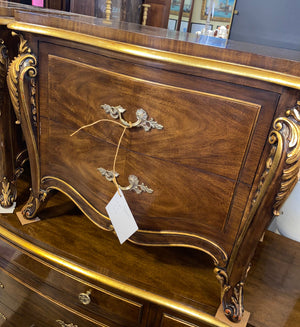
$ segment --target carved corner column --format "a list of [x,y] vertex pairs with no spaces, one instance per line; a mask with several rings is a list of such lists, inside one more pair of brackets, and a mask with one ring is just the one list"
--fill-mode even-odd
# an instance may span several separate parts
[[42,202],[45,198],[46,192],[40,190],[40,169],[39,156],[37,142],[37,119],[36,96],[37,59],[32,53],[27,41],[23,39],[23,35],[12,32],[12,36],[17,36],[19,39],[18,55],[11,63],[8,70],[7,83],[11,100],[17,119],[16,124],[21,124],[22,131],[26,142],[30,165],[31,177],[32,185],[30,198],[22,211],[23,215],[29,219],[34,217]]
[[262,234],[274,215],[278,215],[280,208],[297,183],[300,164],[300,100],[293,108],[286,110],[285,115],[274,120],[273,127],[269,135],[268,141],[271,147],[270,152],[265,164],[265,169],[261,175],[257,189],[253,198],[248,216],[236,241],[227,266],[215,268],[215,273],[221,285],[221,299],[225,315],[233,322],[237,322],[241,320],[244,311],[243,302],[243,289],[250,266],[250,262]]
[[8,67],[8,61],[7,50],[3,40],[0,40],[0,179],[0,205],[3,207],[11,207],[16,199],[17,195],[16,182],[17,174],[15,171],[14,149],[13,142],[13,125],[8,92],[6,82],[6,78]]

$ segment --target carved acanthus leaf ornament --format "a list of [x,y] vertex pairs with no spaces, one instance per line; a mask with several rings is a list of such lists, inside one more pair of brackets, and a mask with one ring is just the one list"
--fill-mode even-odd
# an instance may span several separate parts
[[[300,100],[294,107],[286,111],[286,117],[280,117],[275,120],[273,124],[273,129],[269,136],[269,142],[272,146],[268,159],[266,163],[266,167],[261,177],[258,188],[251,204],[255,206],[258,200],[264,193],[269,185],[267,181],[273,175],[269,173],[276,170],[282,155],[285,155],[285,167],[282,172],[280,188],[276,196],[273,207],[273,215],[279,215],[279,210],[298,181],[298,177],[300,165],[300,125],[299,127],[300,119]],[[284,148],[284,141],[287,143],[285,152],[283,154]]]

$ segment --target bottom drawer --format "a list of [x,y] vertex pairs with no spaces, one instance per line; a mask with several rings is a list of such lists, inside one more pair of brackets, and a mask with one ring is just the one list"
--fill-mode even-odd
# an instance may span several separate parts
[[207,327],[212,326],[207,324],[200,322],[202,323],[196,322],[198,323],[193,323],[189,322],[177,317],[170,314],[163,313],[161,320],[160,327]]
[[57,302],[38,293],[14,279],[13,276],[9,276],[6,272],[0,270],[0,327],[12,326],[19,327],[72,327],[93,327],[97,326],[110,327],[119,327],[121,326],[107,320],[99,322],[79,314],[79,313]]

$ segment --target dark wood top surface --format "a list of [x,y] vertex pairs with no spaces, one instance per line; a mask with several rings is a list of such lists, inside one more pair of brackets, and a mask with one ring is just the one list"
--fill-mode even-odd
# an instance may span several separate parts
[[[0,224],[9,230],[43,248],[97,272],[166,297],[177,300],[214,315],[219,304],[219,286],[213,272],[213,263],[207,255],[191,249],[144,247],[125,242],[122,246],[113,233],[100,230],[75,208],[71,202],[60,193],[56,193],[49,201],[46,208],[40,215],[41,221],[22,226],[15,214],[2,214]],[[300,261],[300,244],[267,231],[263,242],[258,246],[245,287],[245,309],[251,312],[249,324],[255,327],[289,327],[298,326],[300,321],[300,285],[299,281]],[[19,191],[18,209],[27,196],[29,191]],[[18,186],[23,186],[27,184],[20,181]]]
[[19,22],[47,26],[80,33],[92,36],[109,39],[156,49],[168,51],[224,61],[257,67],[273,71],[276,71],[296,76],[300,76],[300,51],[290,50],[234,41],[229,39],[226,49],[199,44],[199,37],[193,33],[187,33],[172,31],[165,29],[118,21],[111,21],[107,22],[105,19],[72,13],[17,4],[0,1],[0,16],[5,17],[10,17]]

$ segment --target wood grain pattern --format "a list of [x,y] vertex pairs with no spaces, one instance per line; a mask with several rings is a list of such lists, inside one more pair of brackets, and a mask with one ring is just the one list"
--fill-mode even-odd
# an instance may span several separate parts
[[[213,229],[223,230],[228,222],[230,205],[236,211],[232,201],[235,182],[222,176],[237,180],[239,171],[248,150],[248,140],[255,125],[260,108],[257,104],[231,98],[151,82],[138,78],[109,72],[106,70],[51,55],[47,59],[49,67],[47,75],[48,91],[45,95],[46,103],[40,109],[41,125],[43,129],[41,140],[42,169],[44,176],[55,176],[62,179],[76,189],[104,214],[105,205],[116,190],[111,183],[99,181],[105,189],[93,182],[99,180],[99,175],[96,170],[98,166],[111,169],[115,148],[108,149],[109,145],[117,144],[121,129],[103,122],[70,138],[70,134],[81,126],[97,120],[108,118],[99,105],[113,101],[113,105],[121,104],[128,109],[125,115],[128,120],[134,121],[135,108],[143,107],[159,122],[165,126],[163,131],[154,130],[148,133],[141,130],[130,130],[126,132],[122,146],[131,150],[119,153],[117,164],[121,185],[129,184],[126,179],[129,174],[137,174],[147,186],[156,185],[156,192],[152,195],[134,196],[130,193],[128,198],[142,230],[155,225],[157,230],[179,231],[192,234],[203,225],[201,234],[219,241],[222,247],[230,250],[234,237],[227,235],[214,236]],[[228,227],[233,235],[233,228],[237,229],[243,211],[239,211],[238,215],[233,215]],[[72,182],[72,175],[75,171],[77,176],[76,182]],[[82,116],[83,106],[87,106],[86,115]],[[51,125],[42,117],[47,117],[52,120]],[[187,226],[184,219],[191,219],[191,223]],[[212,209],[211,202],[219,204]],[[187,118],[185,122],[181,119],[181,115]],[[208,134],[212,143],[207,143]],[[116,71],[120,67],[114,62]],[[243,195],[245,201],[248,190]],[[57,122],[65,121],[63,126]],[[162,133],[165,141],[161,143]],[[42,73],[41,80],[46,80]],[[210,151],[213,144],[215,151]],[[186,184],[187,188],[178,187]],[[170,171],[161,175],[162,171]],[[247,123],[252,119],[252,125]],[[167,216],[173,219],[166,220]],[[208,175],[205,171],[213,173]]]
[[[248,72],[260,72],[260,68],[273,70],[278,77],[280,72],[292,73],[291,68],[294,64],[294,79],[298,82],[299,63],[287,59],[271,58],[253,52],[243,53],[238,50],[212,49],[172,38],[162,38],[161,31],[152,37],[148,29],[139,32],[124,25],[116,37],[113,29],[121,25],[104,26],[100,20],[96,27],[86,18],[69,22],[74,16],[35,16],[19,11],[14,15],[21,20],[81,32],[91,31],[91,36],[108,37],[110,41],[98,40],[95,47],[91,41],[97,39],[77,34],[23,24],[10,24],[9,28],[26,29],[25,35],[39,59],[38,112],[37,138],[26,139],[28,148],[38,147],[39,151],[31,161],[32,195],[24,210],[28,211],[38,206],[50,190],[57,189],[67,194],[92,221],[105,230],[112,230],[108,217],[103,216],[105,205],[115,191],[114,185],[103,180],[97,171],[98,166],[111,169],[121,130],[105,123],[85,130],[71,137],[70,134],[83,125],[108,116],[99,108],[102,104],[121,105],[127,109],[124,115],[127,120],[135,121],[135,109],[142,107],[165,128],[161,131],[154,130],[146,134],[142,129],[126,131],[117,162],[120,184],[126,186],[128,175],[133,174],[155,191],[151,194],[128,194],[128,200],[141,230],[132,237],[132,242],[156,246],[187,246],[203,250],[212,256],[217,267],[216,271],[225,295],[222,299],[225,312],[233,321],[239,320],[243,311],[242,292],[248,266],[257,243],[272,217],[273,200],[282,184],[282,172],[287,166],[285,158],[289,140],[284,130],[278,129],[278,149],[271,174],[265,179],[272,158],[268,136],[274,118],[285,116],[286,110],[299,101],[299,92],[283,86],[290,84],[271,79],[271,72],[262,71],[267,75],[252,75]],[[196,64],[209,62],[203,58],[213,59],[220,72],[211,67]],[[175,52],[157,58],[160,49]],[[258,187],[258,199],[251,208],[252,199]],[[188,54],[194,66],[189,65],[182,53]],[[125,43],[147,45],[148,48],[138,48]],[[31,126],[22,126],[26,135],[31,132]],[[235,72],[225,70],[228,66],[242,69]],[[150,313],[149,319],[157,322],[154,313]],[[114,39],[125,42],[115,46]],[[57,33],[47,37],[47,30]],[[20,89],[22,100],[27,93]],[[130,49],[140,52],[130,54]],[[27,114],[31,116],[27,102]],[[192,59],[201,54],[202,58]],[[182,63],[174,59],[183,59]]]
[[[10,275],[9,277],[2,269],[0,272],[0,277],[4,287],[1,293],[5,300],[0,301],[0,311],[6,318],[6,320],[2,319],[0,321],[0,326],[7,326],[7,321],[10,326],[25,325],[35,325],[43,327],[55,326],[59,326],[57,320],[61,320],[68,324],[70,323],[90,327],[100,325],[97,321],[90,319],[84,319],[88,316],[81,315],[77,315],[74,311],[66,310],[66,308],[55,301],[49,301],[49,298],[45,297],[45,294],[40,295],[36,292],[15,280]],[[115,324],[106,320],[102,321],[109,324],[109,326],[117,327],[122,325]]]
[[[169,30],[144,26],[139,26],[127,24],[123,22],[114,22],[109,26],[100,20],[93,24],[95,20],[93,17],[71,17],[57,17],[41,13],[32,14],[16,10],[13,14],[17,20],[34,24],[50,26],[72,31],[83,33],[88,35],[92,35],[144,46],[151,46],[158,49],[200,56],[207,57],[220,60],[258,67],[286,73],[298,76],[300,71],[299,53],[296,51],[290,51],[286,49],[270,48],[256,45],[254,48],[252,44],[245,44],[242,42],[237,42],[229,41],[226,49],[205,46],[197,43],[197,39],[195,34],[188,33],[183,35],[176,33],[170,34]],[[114,33],[117,28],[119,33]]]
[[[120,105],[127,109],[124,117],[129,121],[135,122],[135,110],[142,108],[152,117],[165,127],[162,131],[153,130],[147,134],[141,129],[129,133],[131,147],[135,152],[144,153],[147,149],[147,155],[183,165],[193,167],[222,175],[236,180],[245,150],[260,109],[259,105],[240,101],[224,97],[218,97],[213,94],[206,94],[186,89],[151,83],[142,79],[135,79],[125,75],[117,74],[91,66],[87,66],[50,56],[49,61],[49,98],[50,118],[59,121],[64,121],[67,115],[78,121],[79,127],[87,122],[92,122],[98,119],[112,118],[101,109],[101,104]],[[80,109],[88,104],[84,121],[80,123]],[[105,129],[101,125],[93,129],[100,130],[99,136],[109,138]],[[61,108],[66,107],[67,112]],[[226,166],[222,163],[226,160]],[[40,115],[44,115],[43,110]],[[164,142],[160,142],[163,137]]]

